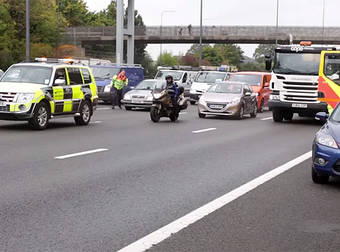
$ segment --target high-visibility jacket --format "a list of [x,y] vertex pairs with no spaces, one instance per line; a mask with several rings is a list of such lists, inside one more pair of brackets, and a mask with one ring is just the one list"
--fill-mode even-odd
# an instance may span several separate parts
[[124,89],[123,88],[123,87],[128,85],[128,78],[125,76],[123,76],[119,74],[117,75],[115,75],[112,80],[112,86],[116,88],[118,90]]

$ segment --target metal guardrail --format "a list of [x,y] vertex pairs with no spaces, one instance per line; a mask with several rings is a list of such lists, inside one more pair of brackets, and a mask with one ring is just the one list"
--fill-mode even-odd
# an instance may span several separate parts
[[[211,39],[215,41],[233,40],[242,42],[247,40],[266,41],[278,39],[279,40],[289,40],[289,35],[291,34],[294,40],[306,40],[330,42],[340,42],[340,27],[286,27],[282,26],[277,29],[276,27],[272,26],[203,26],[203,39]],[[164,40],[175,42],[181,40],[185,41],[190,40],[194,40],[198,38],[200,33],[200,29],[197,25],[192,27],[186,26],[149,26],[144,28],[140,27],[135,27],[135,40],[139,40],[152,43],[161,42]],[[68,39],[80,41],[89,41],[98,40],[102,41],[109,40],[115,40],[115,27],[111,26],[112,27],[74,27],[68,28],[65,34]]]

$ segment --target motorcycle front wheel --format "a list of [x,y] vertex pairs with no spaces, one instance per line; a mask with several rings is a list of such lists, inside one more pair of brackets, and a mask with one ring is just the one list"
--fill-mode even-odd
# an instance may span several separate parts
[[156,123],[157,121],[158,123],[160,119],[160,115],[157,107],[151,107],[150,112],[150,117],[152,121]]

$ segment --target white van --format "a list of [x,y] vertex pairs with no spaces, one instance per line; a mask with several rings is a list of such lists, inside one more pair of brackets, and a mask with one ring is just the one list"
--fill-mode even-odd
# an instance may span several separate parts
[[194,80],[194,81],[191,86],[189,95],[190,97],[190,103],[193,105],[197,102],[202,94],[213,84],[217,82],[221,82],[227,80],[229,75],[227,72],[215,71],[199,71]]

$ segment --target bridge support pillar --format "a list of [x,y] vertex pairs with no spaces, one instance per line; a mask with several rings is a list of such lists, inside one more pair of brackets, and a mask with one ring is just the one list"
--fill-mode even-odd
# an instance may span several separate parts
[[135,13],[134,4],[134,0],[128,0],[128,20],[127,29],[128,33],[127,48],[127,63],[130,64],[134,64],[134,30],[135,24],[134,26],[135,20],[135,16],[134,11]]
[[124,7],[123,0],[117,0],[116,3],[117,7],[116,5],[116,63],[119,64],[123,63],[123,57],[124,39],[124,34],[123,29],[124,31]]

